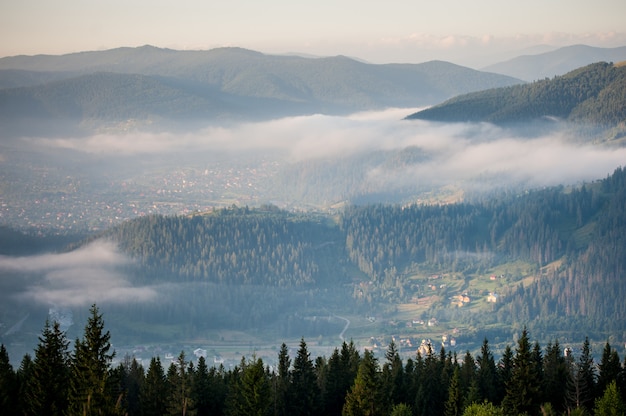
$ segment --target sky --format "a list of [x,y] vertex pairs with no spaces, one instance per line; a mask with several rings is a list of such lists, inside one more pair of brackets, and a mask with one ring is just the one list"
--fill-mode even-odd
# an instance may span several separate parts
[[374,63],[407,62],[415,63],[433,59],[443,59],[470,66],[489,58],[493,60],[538,45],[562,46],[580,44],[603,47],[626,46],[626,2],[622,0],[528,0],[524,1],[480,0],[447,0],[427,1],[405,0],[318,0],[314,2],[304,2],[281,0],[233,0],[229,1],[203,0],[106,0],[60,0],[0,0],[0,56],[68,53],[89,50],[99,50],[125,46],[150,45],[175,49],[208,49],[224,46],[238,46],[272,54],[299,53],[319,56],[346,55]]

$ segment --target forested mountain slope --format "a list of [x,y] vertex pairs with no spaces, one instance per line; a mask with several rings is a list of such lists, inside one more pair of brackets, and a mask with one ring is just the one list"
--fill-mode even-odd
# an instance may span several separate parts
[[[487,316],[501,323],[526,322],[536,325],[558,325],[563,330],[582,325],[593,331],[621,330],[626,318],[626,307],[622,300],[626,294],[626,240],[626,172],[621,168],[605,180],[573,189],[552,188],[519,195],[505,195],[482,202],[433,206],[364,206],[345,209],[335,225],[326,218],[309,214],[295,215],[269,208],[263,210],[234,208],[188,217],[148,217],[130,221],[107,232],[103,237],[116,241],[123,250],[138,260],[145,271],[143,281],[206,282],[216,284],[323,289],[355,284],[354,300],[367,310],[386,303],[407,303],[425,289],[416,289],[417,277],[433,274],[456,275],[461,289],[472,290],[473,279],[504,269],[499,292],[507,302],[495,304]],[[446,314],[447,296],[441,293],[441,302],[433,305],[431,314]],[[463,315],[464,322],[477,322],[487,317],[478,312]]]
[[407,119],[420,119],[451,122],[490,122],[502,124],[511,123],[520,123],[549,118],[554,118],[604,126],[615,126],[626,121],[626,67],[607,63],[596,63],[570,72],[565,75],[528,84],[492,89],[459,96],[446,101],[438,105],[408,116]]

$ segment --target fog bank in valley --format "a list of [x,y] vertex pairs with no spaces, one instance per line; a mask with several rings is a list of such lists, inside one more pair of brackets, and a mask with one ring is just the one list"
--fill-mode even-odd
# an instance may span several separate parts
[[419,151],[422,155],[419,161],[395,166],[370,166],[363,180],[388,189],[419,181],[422,186],[440,186],[452,183],[472,183],[486,187],[487,182],[495,186],[523,184],[528,187],[571,184],[603,178],[626,161],[626,149],[582,143],[573,137],[570,128],[554,128],[545,133],[529,137],[512,130],[485,123],[460,123],[448,124],[402,119],[416,109],[390,109],[385,111],[357,113],[347,116],[312,115],[286,118],[262,122],[212,126],[194,132],[149,134],[145,133],[103,134],[87,138],[70,138],[58,139],[32,138],[25,140],[42,148],[69,149],[103,160],[122,160],[129,165],[165,156],[170,164],[185,164],[190,158],[203,159],[237,160],[243,152],[269,154],[291,164],[321,159],[342,160],[356,155],[379,151],[396,151],[408,148]]
[[5,293],[4,296],[10,296],[15,300],[47,306],[54,305],[69,307],[84,307],[94,303],[119,304],[131,302],[147,302],[155,299],[157,292],[153,287],[134,287],[122,269],[132,262],[111,243],[98,241],[73,251],[62,253],[54,253],[17,257],[0,256],[0,275],[3,280],[13,279],[14,292],[10,294]]

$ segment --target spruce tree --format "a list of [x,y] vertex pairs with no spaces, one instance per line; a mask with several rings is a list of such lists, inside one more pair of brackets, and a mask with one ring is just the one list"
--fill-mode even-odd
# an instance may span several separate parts
[[444,416],[460,416],[462,413],[462,397],[460,385],[460,381],[459,368],[455,367],[453,375],[450,381],[450,384],[448,390],[448,397],[444,409]]
[[608,341],[607,341],[604,347],[600,363],[598,366],[599,371],[598,376],[596,390],[596,397],[600,397],[603,395],[606,388],[612,381],[616,381],[622,369],[620,360],[617,351],[611,347]]
[[31,410],[31,404],[29,398],[28,391],[30,390],[32,382],[34,370],[34,364],[30,354],[26,354],[21,361],[20,366],[16,372],[17,388],[17,398],[15,399],[17,402],[17,410],[16,414],[32,414]]
[[59,323],[55,321],[51,324],[47,319],[36,349],[33,364],[33,372],[30,385],[26,393],[29,401],[31,411],[35,414],[61,415],[65,413],[68,405],[67,398],[68,394],[67,387],[67,382],[69,374],[69,341],[65,338],[65,333],[61,331]]
[[538,376],[536,373],[536,364],[533,360],[527,329],[524,328],[521,336],[518,341],[518,345],[514,359],[511,377],[506,385],[506,394],[504,398],[502,406],[507,414],[523,414],[521,413],[535,414],[539,408],[540,402],[539,398],[540,390],[537,384]]
[[146,374],[145,381],[140,393],[140,400],[142,411],[144,416],[160,416],[166,413],[166,407],[167,385],[164,371],[159,357],[153,357],[151,360]]
[[506,394],[506,387],[511,379],[513,368],[513,352],[511,346],[507,345],[499,362],[497,376],[498,395],[497,400],[492,403],[497,405],[503,400]]
[[379,380],[378,365],[377,360],[371,351],[366,350],[359,366],[358,372],[351,389],[346,397],[344,406],[342,412],[342,416],[371,416],[383,414],[379,406],[380,400],[378,388]]
[[17,413],[17,397],[18,389],[17,378],[12,366],[11,366],[7,350],[3,344],[0,345],[0,415],[11,415]]
[[566,406],[566,395],[568,375],[568,367],[562,350],[557,340],[554,344],[548,343],[543,361],[543,368],[544,378],[543,383],[544,401],[550,402],[554,410],[559,414],[565,410]]
[[198,360],[198,363],[193,375],[193,380],[191,390],[191,396],[192,402],[195,404],[196,416],[206,416],[211,414],[211,404],[210,400],[211,392],[211,381],[209,375],[209,370],[205,358],[201,356]]
[[175,362],[170,365],[167,376],[168,387],[167,410],[167,414],[172,415],[189,415],[193,414],[193,404],[191,398],[191,379],[188,370],[188,363],[184,351],[181,351]]
[[301,338],[300,347],[294,360],[292,374],[292,389],[290,396],[293,401],[292,415],[316,415],[320,395],[313,364],[304,339]]
[[113,397],[108,380],[111,363],[115,353],[111,352],[110,333],[104,330],[104,321],[95,303],[90,309],[90,315],[87,322],[82,340],[76,339],[74,351],[71,361],[71,371],[69,389],[68,415],[82,415],[115,414],[121,410],[117,405],[119,397]]
[[275,406],[275,414],[278,416],[285,416],[290,414],[289,407],[291,402],[289,397],[291,381],[291,371],[290,373],[291,360],[289,356],[287,344],[282,343],[278,357],[278,373],[276,377]]
[[401,358],[394,342],[392,341],[389,345],[386,354],[386,361],[383,365],[381,377],[382,379],[382,404],[384,409],[392,409],[394,405],[398,404],[404,401],[404,394],[403,390],[404,386],[404,370]]

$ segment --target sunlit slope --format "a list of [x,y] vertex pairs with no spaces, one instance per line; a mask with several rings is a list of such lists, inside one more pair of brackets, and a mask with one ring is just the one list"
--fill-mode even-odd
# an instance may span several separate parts
[[490,122],[502,124],[511,123],[520,123],[538,120],[555,119],[567,120],[605,126],[614,126],[626,120],[626,68],[606,63],[597,63],[572,71],[565,75],[528,84],[486,90],[459,96],[427,109],[411,115],[407,118],[451,122]]

